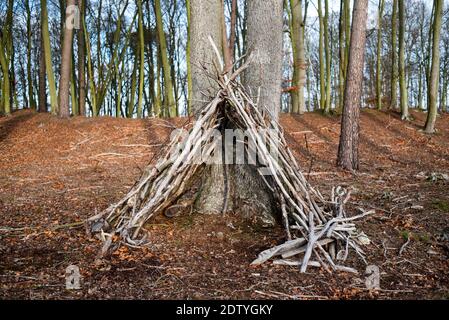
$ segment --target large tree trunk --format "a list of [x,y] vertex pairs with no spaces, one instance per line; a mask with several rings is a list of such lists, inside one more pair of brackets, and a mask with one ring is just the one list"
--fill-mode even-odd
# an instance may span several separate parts
[[359,138],[359,118],[361,103],[364,59],[365,55],[366,31],[366,26],[368,6],[368,0],[359,0],[354,2],[353,21],[351,35],[349,58],[344,100],[344,110],[341,125],[341,131],[337,162],[338,166],[348,170],[357,170],[359,167],[358,150]]
[[[228,211],[236,211],[262,225],[272,225],[276,222],[273,217],[274,210],[272,197],[255,167],[245,164],[238,165],[211,165],[207,167],[203,176],[202,187],[195,205],[197,211],[204,213],[222,213]],[[277,119],[280,108],[282,52],[282,0],[271,1],[251,0],[248,3],[248,37],[249,47],[253,49],[255,59],[245,74],[246,86],[250,87],[254,96],[260,91],[259,104],[268,108]],[[220,51],[222,51],[223,39],[222,25],[220,19],[222,12],[222,5],[221,0],[202,1],[198,0],[191,0],[190,15],[190,32],[191,49],[190,56],[192,75],[192,98],[191,103],[194,114],[198,114],[204,104],[202,101],[208,101],[216,94],[219,89],[216,84],[208,78],[202,66],[210,68],[213,61],[217,62],[215,53],[208,39],[209,35]],[[221,129],[231,128],[225,125]]]
[[245,74],[244,84],[249,88],[255,97],[258,93],[260,87],[260,93],[259,102],[260,106],[265,107],[277,118],[280,111],[281,97],[282,74],[283,28],[283,0],[248,0],[248,27],[247,34],[248,48],[252,49],[255,56],[255,60]]
[[[65,118],[70,117],[69,94],[70,90],[70,86],[72,62],[72,52],[73,30],[74,25],[67,18],[64,29],[63,43],[62,48],[61,67],[61,71],[59,89],[59,116]],[[67,0],[66,14],[65,17],[70,18],[69,14],[72,14],[68,11],[70,6],[74,6],[76,0]]]
[[[190,22],[189,26],[190,36],[190,59],[192,79],[192,94],[189,98],[192,112],[196,116],[204,104],[202,101],[210,101],[209,99],[214,96],[219,89],[216,83],[210,80],[204,71],[203,66],[209,69],[214,60],[218,64],[215,54],[208,38],[211,37],[220,51],[222,48],[222,26],[220,22],[222,14],[222,4],[221,0],[190,0]],[[196,209],[203,213],[222,213],[225,201],[225,183],[223,166],[219,165],[212,165],[207,168],[200,194],[196,204]]]
[[438,94],[439,84],[440,62],[440,53],[439,46],[442,23],[442,19],[443,5],[444,0],[434,0],[435,9],[434,14],[433,34],[432,57],[431,69],[430,76],[429,99],[428,114],[425,127],[425,133],[435,133],[435,124],[437,113],[437,108]]
[[[283,44],[283,0],[248,0],[248,18],[247,36],[248,48],[252,49],[255,59],[244,75],[244,85],[249,88],[254,96],[258,95],[259,108],[266,108],[277,121],[281,107],[281,99]],[[270,190],[268,190],[263,180],[255,167],[250,165],[233,165],[235,193],[239,199],[238,203],[249,204],[245,213],[252,217],[255,213],[261,220],[262,224],[267,225],[275,223],[274,217],[278,208]]]

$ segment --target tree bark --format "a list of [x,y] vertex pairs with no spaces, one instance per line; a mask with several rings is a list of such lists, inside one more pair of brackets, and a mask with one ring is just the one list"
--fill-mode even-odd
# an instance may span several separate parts
[[[261,225],[270,226],[276,222],[272,215],[275,210],[272,196],[254,166],[244,164],[234,165],[211,165],[205,168],[201,190],[195,205],[196,210],[203,213],[221,213],[229,211],[235,211]],[[254,95],[260,90],[260,105],[266,106],[276,118],[280,108],[282,52],[282,0],[271,1],[252,0],[248,2],[248,47],[252,49],[256,59],[245,73],[245,85],[251,88]],[[211,36],[219,50],[223,51],[223,32],[220,19],[222,7],[221,0],[191,0],[191,20],[190,29],[192,78],[193,92],[191,101],[194,113],[198,113],[204,103],[216,94],[219,89],[216,84],[209,79],[205,73],[202,65],[209,69],[216,56],[207,37]],[[220,129],[232,129],[231,124],[224,124]]]
[[306,80],[306,75],[307,65],[305,57],[304,28],[302,0],[290,0],[291,20],[291,36],[293,51],[293,79],[292,83],[293,89],[291,93],[292,113],[296,113],[303,114],[305,111],[305,104],[304,91]]
[[425,132],[431,134],[435,132],[435,123],[437,115],[437,107],[438,97],[440,65],[440,54],[439,47],[441,30],[442,24],[442,20],[443,4],[444,0],[434,0],[435,7],[434,16],[433,33],[432,56],[431,68],[430,77],[430,85],[428,89],[429,93],[429,100],[428,113],[426,122],[425,127]]
[[347,170],[358,170],[359,166],[358,145],[359,147],[359,119],[361,103],[363,72],[365,54],[366,32],[366,26],[368,6],[368,0],[359,0],[354,2],[353,19],[351,34],[350,48],[344,100],[344,109],[341,124],[341,130],[338,154],[337,165]]
[[[215,95],[219,89],[216,83],[212,82],[205,73],[204,68],[210,69],[213,62],[219,65],[216,56],[208,38],[211,37],[218,48],[222,52],[223,37],[221,20],[222,12],[222,0],[190,0],[190,56],[192,79],[192,94],[190,103],[194,115],[198,114],[207,100],[211,99]],[[225,179],[223,166],[219,165],[212,165],[207,168],[203,179],[201,192],[195,205],[198,212],[209,214],[215,214],[220,213],[224,210],[225,196]]]
[[166,102],[169,115],[173,117],[176,116],[176,101],[175,101],[173,84],[171,74],[171,68],[169,63],[165,33],[163,26],[162,12],[160,0],[155,0],[155,4],[156,24],[158,36],[160,52],[162,64],[163,73],[164,77],[164,83],[167,101]]
[[324,113],[329,114],[331,110],[331,58],[332,60],[331,53],[331,46],[329,34],[329,0],[325,0],[325,11],[323,19],[324,37],[325,58],[326,64],[326,87],[325,104],[325,108]]
[[34,97],[33,83],[32,78],[32,40],[31,17],[31,12],[30,7],[29,0],[25,0],[25,8],[27,16],[27,75],[28,91],[28,95],[29,107],[32,109],[36,109],[36,105]]
[[[59,117],[66,118],[70,117],[70,111],[69,98],[70,88],[72,61],[72,52],[73,30],[73,25],[68,24],[67,19],[64,28],[64,32],[62,49],[61,58],[61,71],[59,87]],[[65,17],[67,18],[70,13],[68,10],[70,6],[74,6],[76,0],[67,0],[66,13]]]
[[47,0],[41,0],[41,29],[44,46],[45,60],[46,71],[49,85],[51,112],[56,115],[58,111],[58,100],[55,81],[54,73],[52,65],[52,61],[50,39],[48,23],[48,17]]
[[79,114],[85,117],[86,113],[85,107],[86,101],[86,86],[85,63],[85,51],[84,30],[85,8],[85,0],[79,0],[80,20],[81,18],[80,24],[80,28],[78,31],[78,39],[77,37],[78,45],[78,63],[79,97],[78,101],[79,105]]
[[[254,96],[258,95],[259,108],[266,108],[276,122],[278,120],[281,104],[282,66],[283,53],[283,0],[248,0],[247,35],[248,48],[253,51],[255,59],[250,67],[244,73],[244,85],[249,88]],[[276,223],[274,218],[277,214],[278,208],[271,192],[266,186],[256,167],[249,165],[234,165],[231,171],[234,182],[235,194],[239,198],[235,201],[239,204],[250,204],[242,211],[249,217],[255,217],[263,225],[272,225]]]
[[192,108],[191,101],[193,92],[192,85],[192,80],[191,63],[190,58],[191,60],[191,42],[190,40],[191,36],[190,27],[191,23],[190,4],[190,0],[186,0],[186,4],[187,24],[187,37],[186,50],[187,78],[187,96],[188,98],[187,103],[187,107],[188,115],[192,115]]
[[381,66],[382,60],[382,22],[384,7],[384,0],[379,0],[378,13],[378,23],[377,46],[377,57],[376,68],[377,66],[376,73],[376,89],[377,107],[378,111],[382,109],[382,73],[381,75],[382,70]]
[[400,94],[400,99],[401,115],[403,120],[407,120],[410,118],[408,108],[408,96],[406,80],[405,59],[405,7],[404,0],[398,0],[399,18],[399,72]]
[[45,56],[43,40],[42,36],[42,32],[41,31],[40,42],[39,63],[39,97],[38,106],[39,112],[47,112],[47,105],[46,84],[46,73]]
[[245,72],[244,83],[251,91],[255,97],[260,87],[259,106],[267,108],[277,120],[280,111],[281,97],[283,36],[282,32],[283,24],[283,0],[248,0],[248,26],[247,34],[248,48],[252,49],[255,56],[255,60],[249,69]]
[[144,81],[144,71],[145,73],[144,64],[144,57],[145,59],[144,50],[144,38],[143,21],[143,17],[142,0],[137,0],[138,10],[138,33],[139,43],[137,47],[139,55],[139,84],[138,95],[137,114],[137,118],[142,118],[143,112],[142,105],[143,101]]
[[397,75],[398,71],[397,58],[397,18],[398,4],[398,0],[393,0],[393,8],[391,24],[392,39],[391,46],[392,57],[391,74],[390,102],[390,106],[393,110],[397,108]]
[[319,29],[319,68],[320,98],[320,109],[325,111],[326,105],[326,87],[325,68],[324,45],[324,23],[322,5],[322,0],[318,0],[318,7]]

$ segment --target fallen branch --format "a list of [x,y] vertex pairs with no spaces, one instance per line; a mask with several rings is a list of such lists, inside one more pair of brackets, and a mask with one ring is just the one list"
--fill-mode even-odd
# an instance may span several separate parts
[[[109,252],[114,243],[120,242],[134,247],[145,244],[148,232],[141,232],[144,225],[154,216],[163,212],[189,188],[195,175],[201,172],[207,165],[204,159],[210,158],[216,146],[212,129],[218,128],[223,121],[231,123],[233,128],[244,130],[248,133],[248,142],[245,146],[255,148],[259,163],[259,168],[263,167],[269,174],[264,177],[264,181],[272,192],[282,211],[287,240],[285,243],[262,252],[252,264],[257,265],[265,262],[276,256],[289,257],[302,255],[300,272],[306,272],[308,265],[318,265],[326,270],[356,272],[351,268],[338,265],[329,253],[339,244],[346,248],[342,260],[348,256],[348,250],[352,249],[364,260],[364,253],[358,240],[358,233],[353,221],[364,217],[374,212],[367,212],[351,217],[347,216],[343,206],[349,201],[350,193],[339,187],[333,188],[330,200],[325,199],[320,192],[312,187],[301,170],[287,144],[281,127],[268,110],[259,106],[250,96],[238,80],[238,75],[251,63],[251,55],[245,64],[231,75],[222,73],[223,63],[217,69],[213,79],[220,87],[214,98],[199,112],[186,138],[180,134],[164,147],[158,160],[146,168],[140,179],[125,197],[102,212],[89,219],[90,232],[99,233],[104,243],[99,255],[103,256]],[[278,147],[276,157],[269,151],[272,146]],[[181,141],[183,146],[182,151],[177,148]],[[219,57],[217,47],[211,42]]]

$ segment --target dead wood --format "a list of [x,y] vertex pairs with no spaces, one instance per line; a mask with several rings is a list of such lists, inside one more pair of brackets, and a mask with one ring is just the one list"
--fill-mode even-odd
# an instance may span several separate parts
[[[251,62],[251,55],[245,64],[232,74],[228,75],[223,73],[223,63],[216,68],[213,80],[219,84],[220,89],[212,100],[202,109],[188,135],[182,142],[184,146],[181,152],[174,152],[182,137],[178,136],[167,145],[157,162],[148,166],[140,179],[125,197],[102,212],[89,219],[90,231],[99,234],[104,243],[100,256],[106,255],[119,241],[132,246],[144,245],[148,233],[142,231],[143,226],[155,215],[161,213],[176,214],[178,207],[173,205],[191,186],[195,173],[204,168],[207,164],[197,159],[199,153],[202,160],[212,156],[215,146],[212,130],[219,127],[223,117],[236,128],[246,130],[257,153],[260,163],[271,175],[264,175],[264,180],[282,210],[284,226],[288,242],[262,252],[252,264],[263,263],[276,256],[283,257],[275,263],[299,265],[301,272],[305,272],[308,266],[320,266],[327,270],[355,272],[354,269],[337,265],[329,252],[329,247],[346,248],[336,256],[346,258],[350,248],[363,258],[364,253],[358,240],[358,233],[353,221],[364,217],[373,211],[349,217],[343,208],[351,195],[340,187],[333,189],[330,199],[325,199],[320,192],[312,187],[302,172],[287,144],[282,129],[269,112],[253,100],[238,80],[240,74]],[[268,150],[274,145],[278,147],[277,158]],[[285,259],[302,255],[302,260],[286,260]],[[332,247],[328,244],[339,244]],[[212,77],[210,70],[208,74]]]

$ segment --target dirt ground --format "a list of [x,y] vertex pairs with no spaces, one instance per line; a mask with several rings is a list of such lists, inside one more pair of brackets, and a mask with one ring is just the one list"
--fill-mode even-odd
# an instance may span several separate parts
[[[357,208],[375,209],[375,214],[358,223],[358,227],[368,235],[372,243],[366,247],[367,263],[379,266],[381,273],[381,291],[367,291],[364,284],[366,264],[352,253],[346,264],[359,270],[359,275],[344,273],[329,274],[320,269],[310,268],[302,275],[296,267],[275,266],[269,263],[256,267],[248,266],[260,251],[282,242],[284,234],[281,228],[257,229],[239,217],[238,211],[232,215],[215,217],[189,213],[173,218],[157,217],[148,227],[151,233],[151,243],[145,250],[122,247],[104,265],[95,265],[94,260],[100,245],[99,240],[87,236],[83,226],[77,224],[122,197],[136,180],[147,163],[166,142],[172,125],[182,126],[186,119],[164,120],[132,120],[108,118],[77,118],[61,120],[47,114],[20,111],[7,118],[0,118],[0,298],[5,299],[332,299],[449,299],[449,264],[446,244],[438,241],[437,235],[449,225],[449,182],[443,179],[425,179],[432,173],[449,174],[449,114],[438,118],[437,135],[429,136],[419,131],[424,123],[425,114],[414,112],[415,121],[403,123],[395,112],[362,111],[361,140],[361,170],[355,175],[335,169],[339,130],[339,118],[314,113],[303,116],[283,115],[281,121],[286,130],[287,140],[313,185],[325,194],[338,185],[353,189],[349,212],[356,212]],[[81,290],[65,290],[65,270],[68,265],[77,265],[82,273]]]

